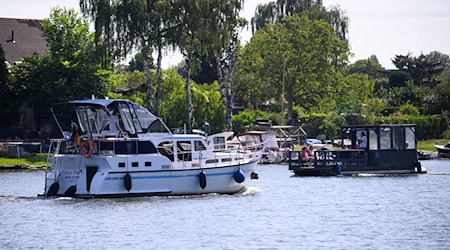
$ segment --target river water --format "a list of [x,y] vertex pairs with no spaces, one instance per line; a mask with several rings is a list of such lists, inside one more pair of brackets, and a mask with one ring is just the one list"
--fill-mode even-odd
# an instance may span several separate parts
[[249,187],[243,194],[170,197],[151,197],[120,199],[104,199],[36,198],[37,194],[43,192],[44,172],[0,172],[0,249],[40,248],[45,249],[258,249],[450,249],[450,160],[431,160],[422,162],[429,174],[400,176],[312,177],[293,177],[285,165],[260,165],[256,168],[260,178],[249,182]]

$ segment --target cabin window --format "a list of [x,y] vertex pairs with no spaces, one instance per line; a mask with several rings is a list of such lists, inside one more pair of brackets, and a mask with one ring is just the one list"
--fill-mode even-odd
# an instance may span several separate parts
[[119,168],[125,168],[125,162],[119,162],[118,165]]
[[156,153],[157,151],[154,145],[151,141],[139,141],[138,144],[138,154],[145,154]]
[[177,144],[177,156],[179,160],[184,161],[190,161],[192,160],[192,156],[191,149],[192,149],[191,142],[189,141],[178,141]]
[[223,137],[215,137],[213,138],[214,148],[216,150],[224,150],[225,148],[225,138]]
[[202,151],[206,150],[206,148],[202,142],[203,141],[194,141],[195,151]]
[[398,150],[404,150],[405,148],[405,134],[404,127],[394,127],[393,129],[392,127],[393,139],[393,149]]
[[391,149],[391,129],[386,127],[381,127],[380,130],[380,149],[383,150],[387,149]]
[[232,161],[232,158],[224,158],[223,157],[222,162],[228,162]]
[[137,162],[132,162],[132,167],[139,167],[139,163]]
[[165,156],[170,159],[169,160],[173,162],[174,160],[173,142],[168,141],[164,141],[159,144],[157,150],[158,148],[158,152],[162,155]]
[[378,150],[378,143],[377,136],[378,138],[376,131],[372,130],[369,130],[369,149],[372,150]]
[[145,167],[151,167],[152,166],[152,162],[145,162]]
[[206,164],[217,163],[218,161],[218,159],[210,159],[206,161]]
[[416,148],[415,133],[415,128],[413,127],[405,127],[405,133],[406,149],[414,149]]

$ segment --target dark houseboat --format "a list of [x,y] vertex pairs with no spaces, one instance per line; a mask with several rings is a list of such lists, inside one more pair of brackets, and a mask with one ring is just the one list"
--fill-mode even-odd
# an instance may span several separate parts
[[[342,140],[347,139],[351,139],[351,144],[348,148],[344,148],[337,150],[320,150],[314,152],[314,158],[310,160],[306,160],[301,157],[301,151],[291,151],[289,158],[289,170],[293,171],[296,175],[305,176],[318,176],[351,175],[368,173],[371,174],[402,174],[421,173],[425,172],[418,160],[416,146],[415,129],[415,125],[409,124],[403,124],[399,125],[374,125],[346,126],[341,128]],[[362,136],[365,142],[361,145],[361,138]]]

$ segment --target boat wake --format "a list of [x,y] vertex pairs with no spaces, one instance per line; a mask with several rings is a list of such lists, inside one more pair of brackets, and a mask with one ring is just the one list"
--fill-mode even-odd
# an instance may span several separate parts
[[257,193],[261,192],[261,189],[260,189],[256,187],[246,187],[244,188],[237,194],[242,195],[253,195]]
[[12,202],[24,200],[34,200],[38,199],[38,197],[34,197],[18,196],[4,196],[0,195],[0,203],[3,202]]
[[430,175],[450,175],[450,172],[429,172],[431,173],[427,173]]

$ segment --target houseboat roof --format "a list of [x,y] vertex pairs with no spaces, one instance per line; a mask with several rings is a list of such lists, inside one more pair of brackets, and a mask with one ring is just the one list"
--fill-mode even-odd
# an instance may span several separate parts
[[345,129],[354,129],[361,128],[368,129],[372,128],[389,127],[413,127],[417,125],[415,124],[377,124],[375,125],[351,125],[343,126],[340,128]]

